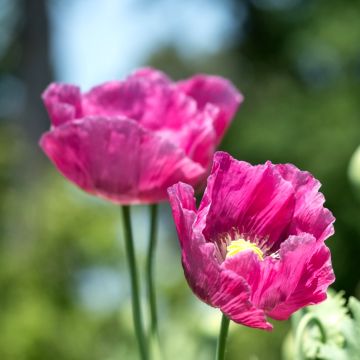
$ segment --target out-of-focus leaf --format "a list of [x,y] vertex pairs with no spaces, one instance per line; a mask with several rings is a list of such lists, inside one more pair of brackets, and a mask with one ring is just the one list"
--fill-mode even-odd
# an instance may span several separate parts
[[349,163],[348,172],[349,179],[352,184],[357,191],[358,191],[360,197],[360,145],[355,151],[352,156]]
[[[283,353],[286,360],[294,359],[321,360],[360,360],[360,302],[351,296],[347,307],[343,292],[334,293],[331,289],[328,294],[328,299],[322,303],[318,305],[306,308],[303,316],[293,329],[293,334],[289,334],[283,347]],[[300,339],[297,348],[294,338]]]

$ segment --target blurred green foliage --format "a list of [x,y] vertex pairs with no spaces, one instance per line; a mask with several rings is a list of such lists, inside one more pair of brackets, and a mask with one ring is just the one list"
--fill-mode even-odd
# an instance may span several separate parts
[[[1,244],[0,267],[0,334],[0,359],[99,359],[136,358],[135,354],[126,264],[123,255],[123,246],[121,240],[121,226],[117,207],[91,197],[74,188],[52,171],[36,183],[23,189],[9,189],[5,195],[2,204],[6,209],[2,217],[4,237]],[[163,206],[161,219],[166,223],[161,232],[158,260],[159,305],[165,354],[170,358],[179,359],[186,358],[208,359],[214,353],[220,316],[219,312],[202,304],[192,295],[183,278],[173,225],[169,226],[171,215],[167,206]],[[281,342],[286,326],[278,324],[276,333],[272,334],[233,326],[231,338],[242,338],[240,342],[230,341],[230,348],[234,353],[247,351],[253,353],[250,339],[256,334],[259,354],[267,354],[269,350],[267,341],[277,339],[272,346],[275,359],[280,350]],[[145,208],[141,207],[133,211],[135,224],[141,224],[142,231],[135,230],[139,257],[143,261],[145,253],[147,222]],[[117,279],[109,285],[120,288],[120,296],[115,296],[115,301],[110,303],[100,297],[99,305],[99,292],[106,292],[106,277],[103,270],[115,272]],[[100,277],[100,282],[92,285],[84,292],[82,280],[92,283],[94,279],[89,276],[83,280],[80,275],[87,272]]]
[[283,350],[283,355],[286,360],[296,359],[302,359],[315,360],[319,359],[326,360],[360,360],[360,303],[355,297],[350,297],[348,304],[344,296],[344,292],[339,292],[329,291],[327,300],[317,306],[305,308],[298,312],[292,319],[292,330],[288,335],[284,343]]
[[[336,234],[327,242],[331,249],[336,276],[335,289],[345,289],[347,295],[359,295],[358,257],[360,253],[360,205],[346,175],[350,157],[360,142],[360,44],[359,1],[306,1],[274,0],[234,1],[224,2],[224,6],[232,6],[236,15],[245,12],[246,18],[232,44],[226,51],[203,58],[182,59],[172,48],[163,49],[149,59],[149,63],[163,69],[176,79],[198,72],[216,73],[228,77],[242,90],[246,99],[222,145],[223,149],[240,159],[256,163],[270,159],[274,162],[290,162],[313,173],[322,183],[327,205],[336,217]],[[0,115],[0,253],[0,360],[95,359],[136,359],[133,336],[126,266],[124,260],[118,209],[112,205],[85,195],[64,180],[39,153],[36,145],[29,143],[20,122],[11,122],[8,115]],[[161,207],[161,234],[157,265],[159,288],[159,304],[161,328],[167,358],[207,360],[213,356],[219,322],[219,312],[200,303],[189,290],[183,278],[177,242],[168,206]],[[227,359],[279,359],[283,340],[289,328],[288,322],[276,323],[272,333],[231,325]],[[21,76],[22,39],[15,34],[0,63],[0,76],[7,74]],[[148,221],[144,207],[134,209],[139,257],[143,261]]]

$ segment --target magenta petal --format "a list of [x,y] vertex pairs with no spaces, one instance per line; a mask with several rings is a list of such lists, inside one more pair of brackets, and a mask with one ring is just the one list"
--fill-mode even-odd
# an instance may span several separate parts
[[282,275],[279,269],[279,261],[272,258],[273,257],[268,257],[263,261],[259,260],[258,256],[251,251],[245,251],[226,259],[222,265],[227,269],[233,271],[239,276],[245,279],[249,286],[251,293],[251,300],[255,307],[263,310],[267,315],[269,310],[272,310],[278,303],[284,299],[284,293],[275,285],[283,281]]
[[[61,126],[70,122],[76,123],[73,127],[65,128],[58,132],[45,134],[42,141],[55,155],[49,155],[57,165],[63,174],[90,193],[105,197],[116,202],[127,203],[165,199],[166,188],[177,181],[184,181],[201,187],[205,175],[209,169],[212,156],[219,141],[219,135],[214,127],[223,110],[219,105],[208,102],[200,107],[195,99],[187,94],[161,71],[149,68],[144,68],[138,70],[122,81],[111,81],[95,87],[83,95],[77,86],[56,84],[51,84],[42,96],[54,126]],[[111,130],[106,122],[110,119],[121,121],[126,119],[137,123],[139,131],[132,129],[133,140],[140,139],[141,146],[134,142],[134,148],[127,143],[128,148],[121,149],[117,146],[116,154],[110,155],[106,149],[107,140],[106,135],[115,136],[123,131],[127,133],[130,129]],[[95,142],[95,134],[83,136],[85,132],[92,133],[91,127],[96,127],[100,132]],[[97,146],[106,155],[101,166],[98,157]],[[76,141],[84,141],[84,144],[75,144],[75,128],[80,130]],[[66,147],[65,158],[61,159],[61,147]],[[110,170],[105,169],[106,158],[111,158],[112,163],[107,165]],[[93,118],[89,128],[82,123]],[[104,125],[100,125],[99,119],[105,119]],[[122,153],[123,161],[118,157],[118,153]],[[110,175],[120,177],[120,179],[110,178]],[[92,123],[98,118],[96,126]],[[126,160],[125,150],[129,152]],[[101,144],[103,135],[105,143]],[[159,164],[155,158],[159,156]],[[120,165],[115,169],[117,161]],[[66,136],[72,139],[68,142]],[[129,192],[125,194],[126,186]],[[94,173],[101,170],[101,174]],[[90,154],[85,153],[90,150]]]
[[264,261],[260,261],[257,255],[250,251],[237,254],[236,256],[226,259],[223,264],[225,268],[234,272],[245,280],[249,286],[251,294],[251,302],[258,308],[263,310],[268,316],[280,320],[287,319],[292,313],[305,306],[323,301],[326,297],[326,291],[328,287],[334,280],[334,275],[332,270],[329,250],[323,243],[319,242],[310,234],[303,234],[299,236],[290,236],[281,246],[279,254],[280,260],[268,256]]
[[277,246],[282,234],[287,231],[294,212],[294,190],[290,183],[282,178],[269,162],[264,165],[252,166],[245,162],[236,160],[226,153],[222,152],[217,152],[214,157],[214,162],[211,174],[208,179],[207,187],[199,211],[207,208],[206,226],[204,233],[207,239],[214,239],[214,234],[222,235],[235,228],[239,233],[254,238],[267,239],[267,247]]
[[[326,290],[334,280],[329,250],[322,240],[331,233],[333,219],[330,213],[322,208],[324,198],[318,192],[319,184],[310,174],[302,172],[289,165],[274,165],[268,162],[264,165],[254,166],[242,161],[237,161],[227,154],[219,152],[215,154],[213,166],[201,204],[197,212],[192,187],[179,183],[168,190],[182,250],[182,257],[185,274],[190,286],[196,295],[212,306],[217,307],[233,321],[249,326],[265,329],[271,329],[271,325],[266,320],[266,316],[281,320],[288,318],[292,313],[305,306],[323,301],[326,297]],[[241,240],[233,246],[243,245],[236,254],[229,253],[227,247],[231,241]],[[310,233],[298,232],[302,229],[307,229]],[[313,208],[310,203],[311,198],[315,203]],[[298,233],[292,236],[293,231]]]
[[280,260],[276,262],[270,259],[262,264],[263,269],[268,268],[267,272],[271,276],[263,276],[262,283],[254,294],[257,299],[258,306],[265,309],[268,315],[275,319],[282,320],[287,319],[292,313],[305,306],[318,303],[322,301],[326,298],[326,291],[328,287],[335,279],[331,263],[330,252],[323,242],[317,242],[315,238],[309,234],[302,234],[298,236],[290,236],[288,240],[281,244],[280,253]]
[[[194,100],[165,83],[154,80],[149,80],[152,78],[143,78],[139,75],[134,75],[123,81],[111,81],[95,87],[88,92],[83,97],[83,107],[85,115],[120,116],[124,116],[139,121],[145,128],[157,131],[157,130],[172,129],[178,131],[186,124],[190,123],[199,113]],[[176,137],[176,132],[172,135]]]
[[[124,203],[159,201],[166,198],[166,187],[181,180],[200,187],[210,166],[211,159],[220,139],[218,124],[225,130],[235,110],[230,110],[231,97],[237,97],[236,91],[229,82],[222,78],[201,76],[207,83],[206,93],[215,101],[205,101],[201,106],[194,93],[190,96],[162,72],[151,68],[144,68],[136,71],[122,81],[111,81],[95,87],[81,95],[79,88],[71,85],[53,84],[44,92],[43,98],[52,122],[52,128],[70,123],[75,124],[55,132],[51,131],[43,136],[41,142],[50,157],[64,175],[90,193],[101,196],[116,202]],[[131,135],[135,142],[132,148],[122,133]],[[134,124],[120,129],[115,123],[120,121]],[[122,142],[127,143],[123,150],[119,148]],[[110,142],[110,148],[116,147],[116,151],[106,149]],[[213,97],[211,93],[211,82],[213,82]],[[99,152],[103,155],[103,159],[99,159]],[[95,127],[98,135],[93,134]],[[105,119],[102,126],[100,119]],[[109,127],[109,120],[114,121]],[[83,125],[88,120],[91,124]],[[62,149],[65,155],[62,160]],[[121,140],[113,138],[118,136]],[[111,158],[111,163],[106,162]]]
[[178,83],[178,87],[188,95],[195,99],[200,109],[202,109],[209,103],[218,107],[220,111],[214,122],[214,126],[216,131],[218,143],[224,134],[243,99],[242,94],[227,80],[219,76],[197,75],[196,76]]
[[121,81],[110,81],[92,88],[91,90],[83,95],[82,105],[84,112],[84,116],[123,116],[137,120],[141,118],[146,107],[146,102],[147,90],[140,81],[131,81],[127,82]]
[[84,96],[83,103],[84,112],[89,115],[102,114],[108,116],[125,116],[136,120],[144,127],[157,133],[162,137],[167,139],[183,150],[187,156],[204,167],[208,169],[216,144],[216,134],[213,127],[214,118],[218,115],[218,109],[210,105],[201,111],[198,110],[195,101],[188,97],[184,93],[173,88],[158,79],[159,73],[151,71],[151,75],[145,76],[148,70],[143,70],[136,73],[123,82],[109,82],[94,88]]
[[245,280],[234,272],[220,266],[215,244],[206,242],[201,232],[201,229],[195,226],[196,212],[194,194],[193,188],[186,184],[180,183],[173,186],[168,189],[169,196],[175,222],[182,250],[182,260],[185,276],[191,288],[198,297],[210,305],[219,308],[234,321],[249,326],[265,329],[272,329],[271,324],[267,323],[263,311],[254,307],[250,300],[251,293],[248,285]]
[[313,235],[318,240],[323,241],[334,233],[333,223],[335,219],[330,211],[323,206],[325,201],[323,194],[318,191],[321,185],[319,181],[314,178],[310,173],[301,171],[293,165],[289,164],[285,164],[283,165],[276,165],[276,168],[284,179],[291,182],[293,187],[294,186],[296,202],[293,221],[289,230],[291,234],[297,234],[305,232]]
[[132,79],[134,78],[143,80],[147,82],[153,83],[158,83],[167,85],[171,84],[171,81],[168,76],[161,71],[158,70],[153,68],[147,67],[143,68],[138,69],[131,74],[128,78],[128,79]]
[[81,96],[79,87],[67,84],[61,84],[51,83],[47,88],[42,95],[42,98],[47,109],[52,125],[57,126],[73,120],[82,116],[81,101]]
[[160,201],[166,199],[166,188],[182,179],[194,185],[206,170],[186,157],[183,151],[172,144],[156,135],[145,130],[135,121],[124,118],[89,117],[60,126],[43,135],[40,144],[45,152],[58,168],[62,174],[86,191],[101,196],[117,203],[146,203]]
[[264,311],[255,307],[250,300],[251,292],[249,286],[245,280],[234,272],[229,270],[222,270],[220,280],[221,286],[217,293],[213,295],[212,300],[213,306],[219,307],[225,315],[235,322],[255,328],[270,330],[272,329],[272,325],[266,321],[266,319]]
[[182,262],[186,279],[194,292],[197,296],[208,304],[212,305],[212,297],[219,287],[220,270],[218,262],[216,258],[216,250],[214,244],[210,243],[206,243],[202,234],[193,227],[196,215],[194,192],[192,187],[183,183],[178,183],[168,189],[169,198],[179,238],[182,251]]
[[83,107],[85,115],[118,116],[124,116],[142,122],[145,127],[156,129],[162,127],[165,121],[164,116],[169,98],[175,92],[170,89],[170,80],[162,72],[148,68],[138,70],[122,81],[109,81],[95,87],[83,95]]
[[151,202],[155,199],[160,199],[165,200],[167,197],[167,188],[181,180],[193,186],[197,185],[206,173],[206,169],[188,157],[181,148],[176,147],[173,143],[149,131],[144,131],[141,143],[141,150],[139,166],[140,177],[139,186],[140,191],[145,199],[150,199],[146,202]]
[[217,109],[210,106],[207,107],[201,112],[192,117],[192,119],[180,129],[169,130],[169,129],[158,132],[163,136],[168,138],[175,142],[180,148],[184,149],[186,155],[205,168],[209,168],[215,148],[216,140],[216,135],[213,126],[213,120],[217,113]]
[[250,288],[252,294],[258,287],[262,280],[263,275],[262,271],[261,262],[258,257],[254,252],[250,251],[244,251],[240,252],[234,256],[226,258],[222,265],[226,269],[231,271],[235,273],[244,279]]

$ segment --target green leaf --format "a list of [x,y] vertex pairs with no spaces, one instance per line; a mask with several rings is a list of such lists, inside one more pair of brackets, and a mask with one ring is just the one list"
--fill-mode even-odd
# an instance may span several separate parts
[[301,319],[297,314],[294,324],[293,331],[294,335],[290,337],[302,340],[297,342],[297,353],[293,353],[289,358],[289,343],[286,348],[287,350],[286,358],[314,360],[360,360],[360,303],[356,298],[350,297],[347,307],[344,292],[335,293],[332,289],[328,293],[328,299],[322,303],[315,306],[309,307],[302,311]]

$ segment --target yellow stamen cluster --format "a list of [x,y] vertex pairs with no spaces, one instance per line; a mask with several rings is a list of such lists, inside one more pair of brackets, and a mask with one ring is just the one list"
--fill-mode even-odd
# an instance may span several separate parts
[[253,251],[259,258],[262,261],[264,259],[262,250],[255,244],[247,240],[240,238],[241,239],[233,240],[227,247],[227,257],[231,257],[242,251],[249,250]]

